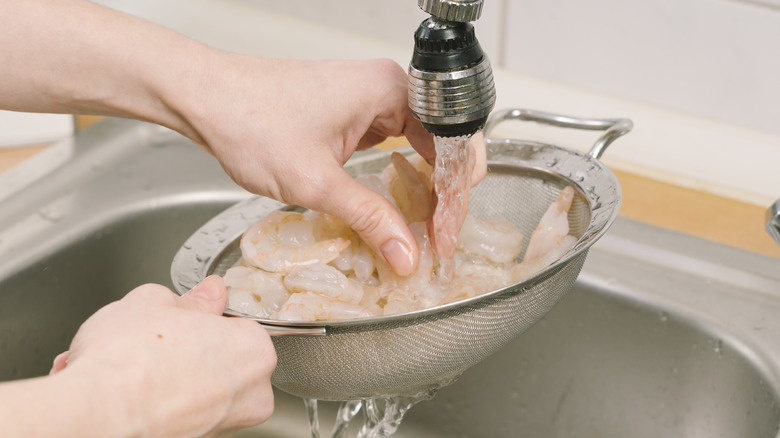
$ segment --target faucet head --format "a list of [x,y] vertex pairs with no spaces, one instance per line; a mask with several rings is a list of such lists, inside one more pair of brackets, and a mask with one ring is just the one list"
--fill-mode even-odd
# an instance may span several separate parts
[[482,128],[495,104],[496,95],[492,71],[488,58],[481,48],[475,35],[474,28],[470,23],[445,21],[432,17],[422,22],[415,33],[415,48],[408,72],[409,84],[409,105],[415,117],[419,119],[425,128],[434,135],[449,137],[474,134]]
[[429,14],[440,20],[452,22],[465,22],[476,21],[481,15],[483,4],[483,0],[418,0],[419,7]]

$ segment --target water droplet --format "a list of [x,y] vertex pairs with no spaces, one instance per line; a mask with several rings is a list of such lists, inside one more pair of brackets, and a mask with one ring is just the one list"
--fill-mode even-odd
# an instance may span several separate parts
[[715,353],[716,353],[720,356],[722,356],[722,340],[718,339],[715,343],[714,348]]
[[39,216],[44,219],[53,222],[58,222],[64,218],[64,214],[61,210],[56,208],[44,207],[38,211]]
[[669,320],[669,316],[667,312],[663,312],[663,311],[659,313],[659,318],[661,322],[666,322]]

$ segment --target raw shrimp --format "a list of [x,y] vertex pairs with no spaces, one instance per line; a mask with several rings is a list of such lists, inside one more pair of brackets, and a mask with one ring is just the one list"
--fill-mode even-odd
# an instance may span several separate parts
[[292,294],[280,311],[277,318],[281,320],[300,321],[314,321],[348,319],[362,318],[374,316],[369,310],[356,304],[352,304],[332,299],[314,292],[302,292]]
[[542,217],[537,227],[531,236],[523,261],[525,262],[534,260],[543,256],[551,251],[562,242],[569,232],[568,212],[571,206],[574,194],[574,190],[572,186],[568,186],[563,189],[555,202],[550,205]]
[[385,298],[384,315],[400,313],[432,307],[440,302],[444,294],[444,290],[434,279],[435,258],[430,243],[427,232],[427,226],[424,222],[410,223],[410,229],[416,240],[420,253],[418,267],[414,273],[406,277],[398,277],[391,268],[382,262],[377,267],[380,284],[380,295]]
[[224,282],[228,292],[228,305],[231,309],[245,313],[262,317],[267,317],[276,312],[289,297],[288,293],[282,281],[282,275],[275,273],[270,273],[251,267],[237,266],[228,269],[224,276]]
[[327,263],[333,260],[346,248],[350,245],[350,241],[340,237],[319,241],[314,238],[312,222],[301,213],[282,211],[275,211],[256,224],[249,228],[242,238],[240,244],[244,260],[248,264],[270,272],[277,272],[286,273],[296,266],[320,262]]
[[[390,174],[390,192],[395,200],[397,206],[408,223],[428,220],[433,212],[434,207],[431,189],[428,183],[430,179],[430,172],[426,173],[423,164],[428,165],[424,161],[416,160],[417,168],[402,154],[395,152],[391,155],[392,165],[395,172]],[[420,171],[417,167],[424,169]]]
[[562,191],[558,198],[545,212],[530,239],[523,261],[512,269],[512,281],[520,281],[529,277],[557,260],[575,245],[577,240],[574,236],[568,235],[569,231],[568,213],[572,204],[574,193],[573,187],[567,186]]
[[297,266],[290,271],[284,278],[283,283],[287,290],[292,293],[303,292],[314,292],[332,299],[352,304],[358,304],[363,296],[363,291],[361,286],[357,280],[352,280],[347,277],[340,271],[334,267],[320,263],[303,266]]
[[511,274],[505,267],[479,261],[470,259],[466,260],[459,260],[456,268],[454,277],[450,285],[450,290],[440,303],[443,304],[473,297],[505,286],[511,283]]
[[465,252],[481,256],[497,263],[508,263],[514,260],[522,250],[523,235],[520,229],[513,223],[503,218],[495,218],[479,219],[467,217],[458,237],[457,247]]
[[[434,250],[435,239],[431,237],[433,194],[429,181],[431,169],[420,156],[410,161],[400,154],[393,154],[392,163],[381,175],[362,178],[363,183],[380,192],[400,209],[406,219],[416,218],[408,224],[420,252],[417,270],[409,276],[399,277],[382,258],[377,256],[346,223],[336,217],[311,211],[304,213],[277,211],[249,229],[241,240],[242,266],[231,268],[225,278],[232,309],[266,318],[296,321],[353,319],[410,312],[477,296],[522,280],[555,262],[576,244],[577,238],[569,235],[568,214],[574,195],[573,187],[566,187],[544,214],[531,238],[522,263],[516,263],[522,251],[523,234],[518,226],[502,218],[465,218],[462,228],[458,222],[465,206],[456,191],[448,193],[449,201],[437,205],[457,215],[446,220],[444,235],[456,229],[460,231],[449,259],[441,248]],[[459,186],[464,181],[452,183]]]

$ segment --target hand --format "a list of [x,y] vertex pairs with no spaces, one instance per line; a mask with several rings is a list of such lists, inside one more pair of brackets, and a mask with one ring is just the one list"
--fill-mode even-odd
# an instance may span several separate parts
[[92,380],[106,383],[91,395],[98,406],[124,407],[124,416],[116,422],[126,425],[138,425],[146,436],[214,436],[222,432],[256,425],[266,420],[273,412],[273,396],[270,378],[276,363],[276,356],[268,335],[260,325],[246,319],[222,317],[227,297],[220,277],[209,277],[180,298],[163,286],[150,284],[138,287],[121,300],[106,306],[90,317],[80,328],[73,340],[69,351],[56,359],[51,373],[87,372]]
[[169,100],[183,105],[180,112],[199,135],[192,139],[202,144],[214,155],[234,180],[248,190],[291,204],[295,204],[337,216],[346,222],[401,275],[410,274],[416,268],[418,252],[415,241],[399,212],[383,197],[359,184],[342,169],[343,165],[355,151],[375,145],[389,136],[405,136],[421,155],[431,162],[435,154],[432,137],[412,115],[407,102],[407,76],[400,66],[389,60],[352,61],[311,61],[271,60],[219,52],[215,54],[208,66],[210,84],[197,84],[198,93],[183,93]]
[[[354,151],[377,144],[389,136],[404,136],[421,155],[432,163],[435,155],[432,139],[408,108],[407,76],[402,68],[390,60],[348,61],[301,61],[270,59],[240,55],[213,49],[169,30],[87,1],[52,2],[43,0],[30,0],[23,2],[0,2],[0,40],[8,42],[0,47],[0,57],[15,61],[0,63],[0,107],[11,110],[112,115],[150,121],[178,131],[211,152],[238,184],[253,192],[337,216],[354,228],[376,253],[384,257],[399,275],[413,273],[419,259],[416,244],[401,216],[384,198],[351,179],[341,168]],[[483,144],[477,141],[475,176],[484,175]],[[25,30],[40,27],[48,32],[31,34]]]

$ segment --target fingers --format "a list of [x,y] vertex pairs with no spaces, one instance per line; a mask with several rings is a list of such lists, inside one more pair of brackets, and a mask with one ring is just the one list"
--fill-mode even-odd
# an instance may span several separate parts
[[186,307],[195,307],[204,311],[217,315],[222,315],[227,304],[227,292],[221,277],[213,275],[203,280],[180,298]]
[[472,136],[469,142],[470,154],[473,154],[471,162],[472,162],[474,166],[471,173],[471,187],[476,186],[487,175],[486,154],[486,146],[484,140],[483,133],[480,131]]
[[55,357],[52,367],[49,373],[50,375],[55,374],[60,371],[64,369],[67,365],[68,355],[69,357],[69,351],[64,351],[66,352],[61,353]]
[[380,194],[360,184],[340,168],[331,172],[324,180],[329,185],[320,192],[322,196],[312,205],[315,210],[334,215],[348,223],[376,253],[382,256],[398,275],[407,276],[415,271],[418,263],[418,249],[413,236],[400,212]]
[[417,119],[414,119],[407,105],[409,113],[403,132],[412,147],[429,163],[433,163],[435,159],[436,153],[433,139],[433,135],[428,132]]

